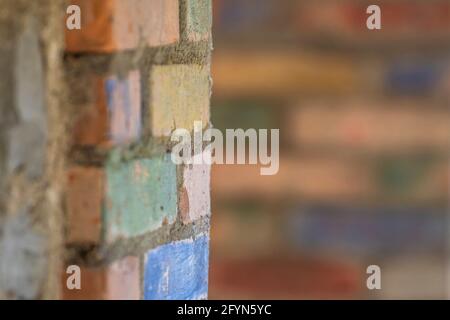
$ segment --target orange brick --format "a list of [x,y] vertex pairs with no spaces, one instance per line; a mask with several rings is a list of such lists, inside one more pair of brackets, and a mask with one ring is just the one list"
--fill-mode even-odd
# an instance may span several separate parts
[[101,219],[102,203],[104,192],[104,174],[102,169],[94,168],[72,167],[68,173],[67,206],[68,219],[67,234],[67,241],[70,243],[78,242],[85,243],[97,242],[100,238],[101,228]]
[[179,38],[179,9],[177,0],[71,0],[71,4],[79,5],[81,9],[82,23],[81,30],[66,30],[66,52],[81,52],[108,53],[116,51],[134,49],[142,44],[151,47],[176,43]]
[[86,146],[107,146],[127,143],[131,142],[139,137],[141,132],[141,105],[140,82],[140,75],[138,71],[131,71],[124,80],[114,76],[105,77],[93,76],[87,76],[87,80],[92,82],[92,91],[93,100],[89,105],[81,107],[82,111],[75,123],[74,132],[74,144]]
[[96,268],[81,267],[81,290],[74,289],[70,290],[67,287],[67,280],[70,275],[63,271],[62,283],[63,291],[63,299],[70,300],[138,300],[140,297],[140,262],[138,257],[129,256],[108,266]]

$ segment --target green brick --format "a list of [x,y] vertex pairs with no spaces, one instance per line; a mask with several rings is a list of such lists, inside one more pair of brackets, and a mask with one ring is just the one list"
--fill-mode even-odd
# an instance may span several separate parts
[[210,38],[212,25],[212,0],[184,0],[184,10],[182,10],[182,14],[184,19],[184,27],[185,25],[184,36],[190,41],[197,41],[206,40]]
[[209,122],[210,92],[210,86],[209,67],[197,65],[167,65],[163,66],[153,66],[150,78],[150,114],[151,132],[154,137],[169,136],[175,128],[183,128],[192,131],[194,126],[194,121],[202,121],[203,127],[207,126]]
[[141,235],[147,232],[157,229],[166,223],[171,223],[175,221],[177,214],[177,189],[176,166],[170,161],[170,155],[147,159],[142,159],[119,164],[109,163],[106,168],[107,182],[107,199],[104,209],[104,238],[108,241],[113,241],[122,238],[127,238]]

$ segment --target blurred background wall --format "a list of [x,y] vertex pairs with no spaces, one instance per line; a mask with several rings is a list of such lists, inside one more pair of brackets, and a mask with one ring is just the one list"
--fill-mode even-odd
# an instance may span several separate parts
[[[210,298],[359,298],[446,298],[446,246],[449,168],[448,159],[450,131],[449,95],[450,87],[450,3],[444,0],[422,1],[364,1],[214,0],[214,34],[212,123],[218,128],[280,128],[280,172],[274,176],[260,176],[257,165],[215,165],[212,171],[212,235]],[[369,31],[366,26],[366,9],[371,3],[381,6],[382,30]],[[366,268],[373,264],[381,267],[382,290],[368,290]]]

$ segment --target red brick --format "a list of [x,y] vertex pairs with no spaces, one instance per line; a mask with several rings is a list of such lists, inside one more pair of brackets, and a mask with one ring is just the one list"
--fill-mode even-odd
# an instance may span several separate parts
[[153,47],[175,43],[179,40],[179,9],[177,0],[71,0],[71,4],[79,5],[81,9],[82,21],[81,30],[66,30],[66,52],[100,52],[107,53],[122,50],[136,49],[140,44]]
[[73,167],[69,169],[67,176],[68,181],[67,188],[67,195],[66,202],[68,219],[67,230],[67,242],[72,243],[76,242],[83,243],[95,243],[100,240],[101,226],[101,216],[104,191],[105,177],[102,169],[97,168],[77,167]]
[[140,299],[140,262],[138,257],[130,256],[117,261],[108,266],[96,268],[90,267],[81,267],[81,290],[74,289],[70,291],[67,287],[66,282],[69,275],[63,272],[62,282],[63,290],[63,299],[70,300],[136,300]]
[[313,299],[349,299],[362,298],[363,288],[365,284],[365,271],[363,267],[351,262],[344,263],[338,260],[323,260],[316,259],[273,256],[267,258],[220,260],[212,259],[210,270],[210,299],[217,299]]

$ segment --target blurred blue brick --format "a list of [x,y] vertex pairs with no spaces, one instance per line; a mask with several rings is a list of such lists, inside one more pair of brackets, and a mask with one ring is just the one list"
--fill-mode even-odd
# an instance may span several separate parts
[[146,256],[144,280],[144,296],[145,300],[191,300],[206,299],[208,291],[208,280],[209,236],[203,235],[195,239],[190,239],[167,244],[150,251]]
[[299,251],[330,253],[348,255],[385,255],[415,253],[444,252],[446,241],[446,208],[374,207],[347,207],[317,206],[308,208],[301,208],[288,215],[286,226],[288,239]]
[[439,85],[440,79],[442,78],[441,69],[438,63],[414,62],[402,62],[391,65],[388,69],[385,80],[385,86],[389,92],[400,94],[423,95],[432,93]]

